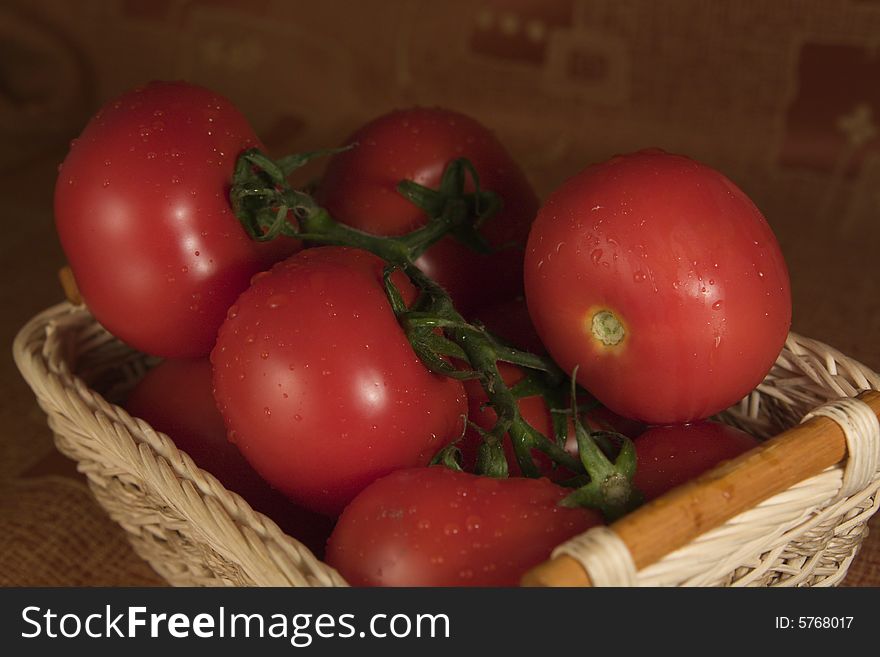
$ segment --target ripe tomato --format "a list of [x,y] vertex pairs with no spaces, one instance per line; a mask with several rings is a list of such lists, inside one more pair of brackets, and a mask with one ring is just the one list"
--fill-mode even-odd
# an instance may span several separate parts
[[751,200],[722,174],[691,159],[654,150],[620,156],[582,171],[556,190],[542,207],[529,237],[525,267],[526,296],[530,315],[548,351],[566,372],[578,368],[577,381],[614,412],[652,424],[672,424],[705,418],[737,402],[762,380],[781,351],[792,319],[788,270],[773,232]]
[[637,469],[633,481],[636,488],[642,492],[646,501],[653,499],[672,489],[697,477],[723,461],[737,457],[760,444],[756,438],[743,431],[731,426],[711,421],[701,421],[686,425],[673,425],[649,428],[634,441],[637,458]]
[[149,371],[131,391],[124,405],[129,413],[146,421],[155,429],[171,437],[178,449],[187,453],[199,467],[213,474],[228,490],[238,493],[256,510],[273,519],[282,530],[295,537],[317,555],[321,555],[333,525],[328,518],[305,510],[294,505],[284,496],[270,487],[252,468],[234,445],[227,441],[225,425],[215,403],[212,392],[212,368],[207,358],[188,360],[166,360]]
[[397,471],[375,482],[359,494],[342,514],[328,542],[326,560],[351,584],[357,586],[515,586],[526,571],[544,561],[558,544],[602,522],[601,516],[592,510],[560,507],[557,503],[570,492],[544,479],[498,479],[457,472],[441,466]]
[[401,235],[426,223],[423,212],[396,191],[397,184],[404,178],[436,189],[447,164],[459,157],[467,157],[477,170],[482,188],[496,192],[502,198],[503,208],[483,226],[481,232],[492,245],[516,244],[519,248],[507,248],[488,255],[478,254],[448,236],[431,247],[417,262],[424,272],[447,289],[460,313],[467,314],[492,300],[515,296],[522,291],[522,251],[538,206],[538,200],[526,177],[495,136],[476,120],[456,112],[438,108],[414,108],[388,113],[363,126],[346,141],[357,146],[332,157],[316,191],[316,198],[337,220],[370,233],[386,235]]
[[181,82],[155,82],[128,92],[102,107],[74,142],[60,170],[55,191],[55,218],[60,240],[83,297],[96,319],[115,336],[143,352],[166,357],[199,357],[208,355],[227,309],[248,284],[250,276],[298,249],[298,243],[288,238],[261,244],[251,240],[237,221],[229,205],[228,192],[236,159],[241,151],[260,143],[245,119],[230,102],[207,89]]
[[[364,251],[339,247],[320,247],[305,250],[255,277],[255,281],[230,309],[212,353],[215,395],[232,439],[245,456],[268,481],[303,506],[328,514],[336,514],[363,488],[377,478],[399,468],[426,465],[439,450],[461,434],[466,401],[461,382],[429,372],[416,355],[396,319],[385,294],[382,279],[383,261]],[[413,295],[406,279],[395,280],[405,294]]]

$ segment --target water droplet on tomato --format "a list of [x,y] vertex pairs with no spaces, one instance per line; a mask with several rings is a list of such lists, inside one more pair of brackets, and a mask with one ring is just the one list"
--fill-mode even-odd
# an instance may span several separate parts
[[104,180],[102,184],[102,187],[106,188],[109,187],[110,183],[110,180]]
[[639,270],[633,274],[633,278],[634,282],[639,283],[640,283],[646,280],[646,275],[643,271]]
[[155,152],[151,151],[146,154],[146,159],[151,160],[156,158],[157,156]]
[[715,310],[719,310],[721,309],[723,305],[723,301],[719,300],[712,304],[712,309]]
[[299,414],[295,414],[294,416],[294,420],[296,421],[300,421],[304,418]]
[[270,309],[276,309],[284,306],[287,302],[287,297],[282,294],[276,294],[269,297],[267,301],[267,307]]
[[269,353],[265,351],[260,354],[261,359],[266,360],[269,358]]
[[267,406],[262,410],[264,410],[264,414],[268,417],[269,416],[271,416],[271,409]]
[[465,526],[467,530],[472,532],[481,529],[482,521],[480,517],[475,515],[471,515],[466,518],[465,522]]
[[601,260],[603,253],[602,249],[597,248],[592,251],[590,255],[591,260],[594,264],[598,264]]
[[444,535],[449,536],[457,535],[460,530],[459,526],[455,523],[447,523],[444,527],[443,531]]

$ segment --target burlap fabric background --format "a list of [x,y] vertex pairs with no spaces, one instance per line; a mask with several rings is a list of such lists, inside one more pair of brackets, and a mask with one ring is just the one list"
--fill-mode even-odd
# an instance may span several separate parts
[[[830,344],[880,370],[880,280],[875,265],[880,241],[880,118],[880,2],[869,0],[738,1],[534,0],[419,1],[129,0],[66,2],[59,0],[6,0],[0,4],[0,188],[3,227],[0,337],[7,346],[26,319],[62,297],[54,273],[64,261],[52,227],[51,200],[55,171],[69,143],[100,104],[120,91],[150,79],[184,78],[216,89],[237,103],[275,154],[335,145],[363,121],[399,105],[444,105],[472,114],[494,129],[524,166],[542,195],[589,162],[641,147],[658,146],[695,156],[723,170],[751,195],[775,228],[791,268],[795,305],[794,330]],[[6,352],[0,372],[0,585],[142,585],[162,583],[129,549],[123,535],[94,502],[73,467],[54,450],[45,420]],[[849,585],[880,585],[880,532],[875,531],[849,572]]]

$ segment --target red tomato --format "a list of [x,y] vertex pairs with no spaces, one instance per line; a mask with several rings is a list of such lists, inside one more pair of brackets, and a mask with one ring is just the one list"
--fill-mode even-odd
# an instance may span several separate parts
[[250,240],[229,206],[228,193],[236,158],[243,149],[261,145],[244,117],[225,99],[203,88],[182,82],[155,82],[128,92],[101,108],[73,144],[60,170],[55,191],[55,217],[60,240],[83,297],[96,319],[119,339],[144,352],[165,357],[200,357],[209,354],[228,307],[247,286],[250,276],[298,249],[298,243],[287,238],[263,244]]
[[294,505],[285,497],[270,487],[250,466],[236,447],[227,441],[225,425],[212,396],[212,369],[208,358],[192,360],[167,360],[150,370],[132,390],[125,404],[129,413],[146,421],[155,429],[171,437],[178,449],[187,453],[199,467],[211,473],[228,489],[239,494],[256,510],[272,518],[280,528],[307,546],[317,555],[321,555],[333,525],[328,518],[305,510]]
[[480,255],[448,236],[433,246],[417,262],[424,272],[448,290],[458,310],[465,315],[492,300],[515,296],[522,291],[522,251],[538,206],[538,200],[524,174],[494,135],[485,127],[470,117],[444,109],[412,108],[383,115],[360,128],[345,143],[357,143],[354,148],[336,155],[330,161],[316,192],[316,199],[339,221],[373,234],[400,235],[425,224],[424,213],[396,191],[397,184],[404,179],[412,180],[424,186],[436,188],[447,165],[456,158],[467,157],[479,173],[481,188],[499,193],[503,202],[503,209],[486,222],[481,232],[493,246],[514,243],[520,248],[508,248],[489,255]]
[[542,208],[530,234],[525,263],[526,298],[533,322],[549,352],[566,372],[578,365],[577,381],[615,413],[653,424],[672,424],[705,418],[739,401],[763,379],[782,349],[792,319],[788,271],[775,236],[757,208],[741,190],[719,172],[687,158],[654,150],[620,156],[582,171],[554,192]]
[[592,510],[560,507],[557,503],[570,492],[544,479],[498,479],[457,472],[441,466],[398,471],[377,481],[363,491],[343,512],[328,542],[326,560],[351,584],[357,586],[515,586],[526,571],[547,559],[558,544],[602,522],[601,516]]
[[[305,507],[335,515],[368,483],[396,469],[427,464],[439,450],[460,435],[467,402],[460,381],[430,373],[416,355],[392,312],[382,284],[383,261],[364,251],[338,247],[319,247],[305,250],[260,275],[232,307],[220,330],[212,357],[216,398],[231,436],[245,456],[269,482]],[[396,282],[405,293],[414,293],[405,278]]]
[[637,458],[637,469],[633,481],[636,488],[643,493],[646,501],[653,499],[672,489],[697,477],[722,462],[738,456],[761,444],[756,438],[741,430],[718,422],[701,421],[686,425],[675,425],[650,428],[634,441]]

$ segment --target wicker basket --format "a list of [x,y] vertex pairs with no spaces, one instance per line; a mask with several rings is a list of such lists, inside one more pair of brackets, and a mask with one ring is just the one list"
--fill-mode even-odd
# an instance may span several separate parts
[[[245,500],[222,487],[215,477],[202,470],[165,435],[113,404],[149,367],[149,358],[124,346],[104,330],[85,309],[66,302],[45,310],[22,328],[13,345],[15,361],[46,413],[59,450],[78,463],[100,504],[126,530],[134,549],[173,585],[343,586],[347,583],[294,538],[283,533],[272,520],[252,510]],[[573,555],[595,585],[801,586],[834,585],[842,580],[867,531],[867,521],[878,508],[878,424],[876,415],[859,401],[839,410],[821,410],[845,428],[851,458],[752,507],[637,572],[625,545],[608,528],[598,528],[559,547],[556,553]],[[740,405],[726,412],[722,418],[766,439],[794,426],[806,415],[832,400],[855,397],[862,390],[880,390],[880,375],[823,344],[792,334],[771,373]]]

